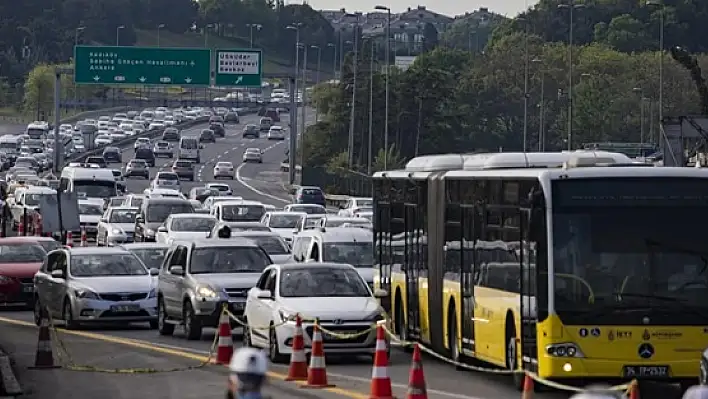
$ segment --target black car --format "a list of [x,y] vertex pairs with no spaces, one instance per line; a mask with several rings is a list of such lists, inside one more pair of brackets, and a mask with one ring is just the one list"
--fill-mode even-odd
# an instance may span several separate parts
[[200,134],[199,139],[200,142],[204,142],[215,143],[215,131],[211,129],[203,129]]
[[145,161],[150,167],[154,167],[155,165],[155,156],[153,151],[149,148],[140,148],[135,151],[135,159],[141,159]]
[[107,168],[108,164],[103,156],[91,156],[86,158],[85,163],[88,164],[95,164],[99,166],[101,168]]
[[209,129],[213,131],[216,136],[223,137],[221,138],[225,137],[225,129],[223,124],[221,123],[211,123],[209,127]]
[[163,131],[162,138],[163,141],[168,141],[177,142],[181,139],[181,135],[178,129],[173,127],[168,127]]
[[119,148],[115,147],[106,147],[103,151],[103,157],[107,163],[112,163],[110,162],[118,163],[122,163],[122,156],[121,151]]
[[309,186],[301,186],[296,190],[295,195],[295,199],[294,203],[299,204],[315,204],[323,206],[326,206],[325,201],[325,197],[324,193],[321,188],[317,187]]
[[243,138],[254,138],[256,139],[260,137],[260,133],[258,127],[253,124],[249,124],[244,127],[242,135]]

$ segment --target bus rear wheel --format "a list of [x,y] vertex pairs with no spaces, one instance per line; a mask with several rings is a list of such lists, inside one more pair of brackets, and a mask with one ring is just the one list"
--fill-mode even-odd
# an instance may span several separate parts
[[403,351],[409,353],[413,351],[412,347],[404,344],[409,342],[406,323],[404,315],[403,307],[401,303],[400,297],[396,297],[399,299],[396,301],[395,322],[395,326],[396,332],[401,343],[401,347]]
[[522,391],[524,386],[525,374],[520,372],[518,365],[518,346],[516,342],[516,336],[514,332],[515,330],[513,326],[507,326],[506,343],[506,368],[512,372],[512,379],[514,387],[519,391]]

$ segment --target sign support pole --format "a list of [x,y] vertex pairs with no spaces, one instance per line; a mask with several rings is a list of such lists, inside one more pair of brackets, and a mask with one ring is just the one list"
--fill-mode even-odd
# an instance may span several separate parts
[[290,108],[289,112],[290,116],[290,133],[289,166],[289,181],[290,185],[295,184],[296,170],[297,142],[297,108],[296,89],[297,72],[294,76],[289,77],[290,104]]

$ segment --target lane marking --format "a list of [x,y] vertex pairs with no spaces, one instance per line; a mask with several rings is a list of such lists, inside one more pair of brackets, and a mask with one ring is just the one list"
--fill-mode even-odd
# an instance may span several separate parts
[[268,193],[266,193],[254,187],[245,181],[245,180],[241,175],[241,169],[247,164],[243,163],[236,168],[236,181],[247,189],[261,196],[263,196],[282,203],[289,204],[292,202]]
[[[170,355],[187,359],[203,362],[207,361],[209,352],[203,350],[141,340],[130,338],[126,338],[103,334],[93,333],[84,331],[68,330],[61,329],[59,333],[107,342],[119,345],[127,346]],[[369,399],[369,395],[341,388],[331,387],[324,390],[354,399]],[[485,399],[480,397],[454,393],[432,389],[427,389],[427,393],[458,399]],[[335,378],[347,379],[367,384],[371,382],[371,378],[366,378],[349,375],[328,372],[327,375]],[[37,329],[36,325],[33,323],[15,319],[0,317],[0,322]],[[283,381],[287,378],[287,374],[269,371],[267,376]],[[392,383],[392,387],[406,390],[409,387],[405,384]],[[286,369],[290,366],[270,363],[270,365],[279,368]]]

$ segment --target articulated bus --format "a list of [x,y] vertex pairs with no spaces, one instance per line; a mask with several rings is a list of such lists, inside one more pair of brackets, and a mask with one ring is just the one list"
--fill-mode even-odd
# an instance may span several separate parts
[[[506,369],[531,371],[543,378],[561,381],[655,379],[692,384],[699,374],[700,353],[708,346],[708,256],[705,228],[708,224],[708,169],[656,167],[634,163],[621,153],[579,151],[558,153],[510,153],[424,156],[411,160],[404,170],[379,172],[374,175],[375,286],[390,293],[381,303],[392,316],[394,329],[401,339],[418,341],[455,361],[479,360]],[[522,374],[514,373],[514,385],[522,387]]]
[[648,143],[634,143],[612,142],[595,142],[593,143],[586,143],[582,146],[584,150],[601,151],[618,152],[628,156],[631,158],[645,158],[658,152],[659,150],[658,146]]

